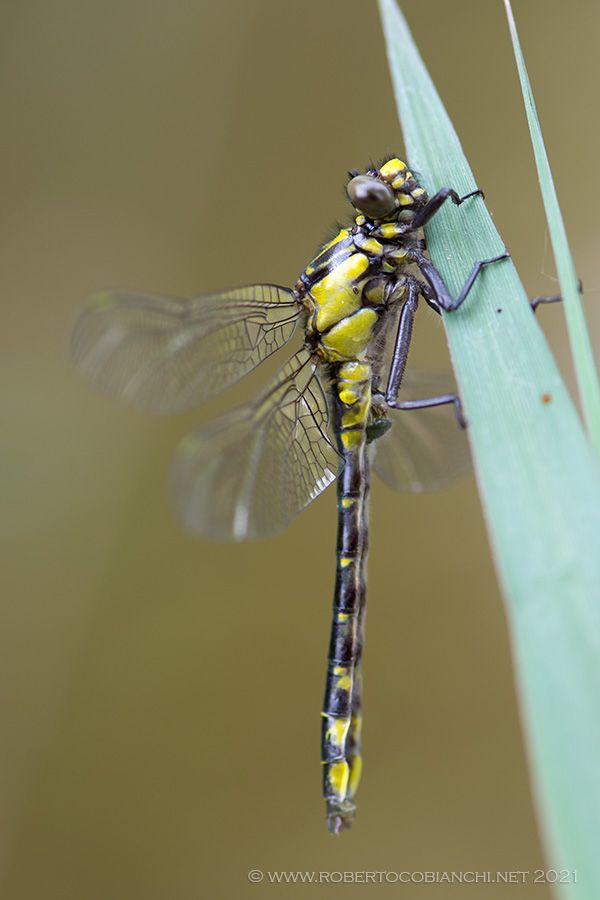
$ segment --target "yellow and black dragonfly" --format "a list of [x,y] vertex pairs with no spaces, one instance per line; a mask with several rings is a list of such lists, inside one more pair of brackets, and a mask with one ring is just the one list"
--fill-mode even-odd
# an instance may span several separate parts
[[445,187],[430,199],[403,162],[394,158],[362,174],[352,171],[346,190],[356,215],[303,271],[294,289],[258,284],[191,299],[171,299],[124,292],[106,292],[93,296],[78,314],[71,338],[71,358],[81,374],[99,388],[137,408],[157,414],[181,412],[195,408],[234,384],[288,342],[297,327],[303,329],[303,345],[278,371],[251,402],[204,425],[181,440],[171,473],[175,506],[186,528],[197,536],[224,541],[251,541],[273,536],[338,477],[337,571],[323,719],[322,756],[328,828],[335,834],[352,824],[361,765],[361,663],[365,614],[370,466],[393,488],[411,491],[439,489],[469,467],[460,403],[445,378],[433,373],[403,378],[419,296],[435,310],[455,310],[466,297],[481,267],[495,259],[477,262],[458,299],[453,299],[426,254],[422,228],[448,198],[457,205],[468,199]]

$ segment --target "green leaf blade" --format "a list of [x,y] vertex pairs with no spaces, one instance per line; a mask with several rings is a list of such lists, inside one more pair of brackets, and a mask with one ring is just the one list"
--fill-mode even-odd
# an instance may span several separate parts
[[[493,553],[507,605],[524,730],[526,734],[540,822],[553,868],[579,869],[578,881],[560,886],[566,897],[600,897],[600,766],[598,762],[600,728],[600,478],[596,458],[510,259],[485,267],[462,308],[443,317],[467,419],[475,467]],[[447,185],[464,195],[477,187],[451,124],[413,42],[409,30],[393,0],[379,0],[392,76],[410,164],[430,194]],[[455,297],[476,260],[494,257],[504,248],[481,198],[475,196],[457,208],[448,203],[426,228],[429,254]]]
[[563,300],[578,387],[587,428],[597,453],[600,457],[600,385],[592,347],[579,292],[575,267],[570,249],[537,113],[534,99],[509,0],[505,0],[506,13],[521,85],[540,186]]

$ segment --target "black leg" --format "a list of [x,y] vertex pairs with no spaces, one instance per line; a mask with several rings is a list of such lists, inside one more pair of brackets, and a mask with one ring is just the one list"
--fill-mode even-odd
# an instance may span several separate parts
[[550,297],[544,296],[534,298],[529,302],[534,314],[536,310],[538,305],[545,304],[562,301],[562,295],[555,295]]
[[447,394],[421,400],[397,401],[398,393],[406,366],[412,335],[414,316],[417,309],[419,295],[427,286],[411,279],[408,289],[408,296],[401,310],[392,360],[385,395],[385,400],[388,407],[406,410],[433,407],[450,403],[454,404],[457,420],[461,427],[466,427],[466,422],[462,412],[460,399],[454,394]]
[[433,264],[419,250],[412,251],[412,256],[433,291],[433,301],[442,309],[448,312],[456,310],[465,300],[482,268],[489,264],[511,257],[507,252],[496,257],[480,261],[475,264],[457,299],[452,298],[440,274]]
[[462,197],[461,198],[453,188],[441,188],[426,204],[415,216],[411,223],[411,228],[418,229],[425,225],[437,212],[448,198],[456,205],[460,205],[467,199],[478,194],[484,197],[483,191],[480,188]]
[[439,396],[416,400],[397,402],[392,402],[386,401],[391,408],[403,410],[409,410],[429,408],[453,403],[458,424],[463,428],[467,428],[467,423],[462,410],[462,405],[459,397],[454,394],[445,394]]
[[[475,264],[457,299],[452,297],[442,277],[430,260],[420,250],[414,249],[410,255],[419,268],[427,283],[410,280],[408,288],[408,296],[401,311],[385,396],[388,407],[404,410],[426,408],[453,403],[457,419],[461,427],[466,427],[460,400],[454,393],[425,399],[399,402],[397,398],[406,365],[411,342],[414,317],[417,308],[419,295],[423,296],[426,301],[436,312],[456,310],[465,300],[482,268],[487,265],[510,257],[507,252],[496,257],[480,261]],[[436,213],[447,199],[451,199],[455,205],[459,205],[471,196],[484,194],[479,188],[461,198],[452,188],[443,188],[432,197],[411,222],[411,229],[418,229],[427,223]]]
[[393,355],[388,378],[385,395],[386,403],[390,406],[395,406],[399,389],[406,366],[412,335],[414,316],[417,309],[420,290],[418,282],[411,280],[409,284],[408,295],[400,314]]
[[415,314],[417,309],[419,295],[423,296],[428,304],[437,311],[454,311],[464,302],[482,268],[489,264],[509,257],[508,252],[491,259],[480,261],[475,264],[457,299],[452,298],[440,274],[430,261],[420,251],[414,250],[412,256],[426,280],[427,284],[411,280],[408,287],[408,296],[401,311],[385,396],[386,404],[392,408],[407,410],[432,407],[449,403],[454,404],[457,419],[462,428],[467,426],[462,411],[460,399],[454,393],[421,400],[399,402],[397,398],[408,357]]
[[[530,305],[535,314],[538,305],[551,303],[558,302],[562,302],[562,295],[558,294],[560,295],[547,296],[543,296],[535,298],[530,301]],[[578,283],[578,289],[580,294],[584,293],[583,292],[583,287],[581,278]]]

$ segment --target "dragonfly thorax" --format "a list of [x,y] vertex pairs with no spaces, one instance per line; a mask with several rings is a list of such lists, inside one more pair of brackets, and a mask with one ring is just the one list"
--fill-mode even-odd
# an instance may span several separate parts
[[304,270],[296,286],[299,298],[308,314],[307,343],[328,363],[364,360],[377,332],[376,326],[380,316],[406,294],[403,289],[408,267],[412,264],[412,252],[423,248],[422,232],[410,226],[415,213],[427,200],[427,193],[417,185],[406,164],[396,158],[363,175],[353,174],[347,188],[349,198],[359,213],[351,229],[342,228],[334,238],[324,246]]

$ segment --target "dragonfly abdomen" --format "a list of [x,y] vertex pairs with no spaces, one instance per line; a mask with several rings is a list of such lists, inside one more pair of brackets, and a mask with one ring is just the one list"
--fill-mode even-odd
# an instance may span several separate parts
[[354,361],[341,364],[333,374],[333,402],[338,450],[342,458],[338,481],[338,526],[336,579],[326,687],[323,711],[322,760],[324,767],[324,794],[327,804],[327,819],[329,830],[336,834],[351,824],[355,810],[353,798],[360,776],[360,673],[356,671],[361,652],[361,618],[364,610],[365,590],[364,574],[368,536],[367,504],[369,477],[366,436],[366,427],[371,404],[371,368],[368,363]]

